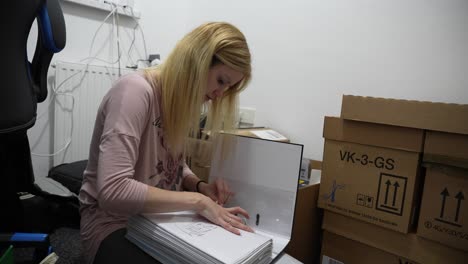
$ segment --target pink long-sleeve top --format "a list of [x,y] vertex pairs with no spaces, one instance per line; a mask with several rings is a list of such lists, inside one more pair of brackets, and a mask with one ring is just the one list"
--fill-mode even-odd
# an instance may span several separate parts
[[162,128],[161,93],[160,87],[153,88],[141,73],[131,73],[119,79],[105,96],[98,111],[90,147],[88,164],[83,176],[83,182],[79,195],[81,220],[80,227],[84,256],[87,263],[92,263],[102,240],[111,233],[126,226],[128,218],[132,215],[140,213],[143,208],[149,185],[168,190],[181,190],[183,178],[192,173],[183,160],[183,155],[175,157],[169,154],[164,143],[164,136]]

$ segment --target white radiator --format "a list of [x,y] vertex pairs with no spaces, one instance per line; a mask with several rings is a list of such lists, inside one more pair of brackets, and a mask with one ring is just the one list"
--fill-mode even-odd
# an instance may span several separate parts
[[[103,97],[119,77],[119,72],[118,68],[88,65],[74,63],[58,62],[56,66],[55,83],[54,88],[58,93],[55,99],[53,131],[53,145],[54,153],[60,152],[53,157],[53,165],[87,159],[89,154],[89,148],[95,120],[98,108]],[[130,69],[120,69],[120,73],[123,75],[133,71]],[[52,92],[49,96],[54,96]]]

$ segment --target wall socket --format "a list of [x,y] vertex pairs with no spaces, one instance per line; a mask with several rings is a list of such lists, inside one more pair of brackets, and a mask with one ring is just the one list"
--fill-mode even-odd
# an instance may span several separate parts
[[249,124],[253,125],[255,120],[255,114],[256,110],[255,108],[247,107],[240,107],[239,114],[239,123],[245,124]]

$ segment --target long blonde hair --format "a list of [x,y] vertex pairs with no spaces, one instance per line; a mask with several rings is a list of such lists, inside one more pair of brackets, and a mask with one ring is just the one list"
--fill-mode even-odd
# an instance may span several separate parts
[[172,154],[180,153],[183,149],[185,139],[192,132],[198,133],[202,106],[204,102],[207,85],[207,78],[209,69],[214,63],[219,62],[237,71],[241,72],[244,76],[241,81],[224,93],[223,97],[208,104],[208,117],[207,128],[211,133],[215,133],[221,129],[226,130],[234,129],[237,112],[238,93],[245,88],[251,77],[251,55],[245,37],[238,28],[228,23],[220,22],[210,22],[196,28],[181,39],[165,61],[159,66],[145,70],[146,77],[152,84],[161,86],[162,100],[162,122],[166,142]]

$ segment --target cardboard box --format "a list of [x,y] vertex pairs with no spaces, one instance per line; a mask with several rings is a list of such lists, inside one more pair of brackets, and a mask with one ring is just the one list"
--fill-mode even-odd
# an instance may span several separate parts
[[345,120],[338,118],[326,117],[324,127],[325,146],[324,151],[321,185],[318,205],[322,208],[400,232],[407,233],[415,221],[414,217],[420,193],[419,163],[423,145],[424,130]]
[[423,237],[434,240],[452,247],[468,251],[468,206],[464,198],[468,199],[468,170],[445,166],[429,165],[424,166],[428,166],[426,173],[423,196],[417,234]]
[[303,263],[317,263],[320,256],[320,239],[321,229],[322,211],[317,206],[317,201],[320,183],[314,184],[299,188],[296,202],[296,206],[291,240],[285,250],[285,252]]
[[443,263],[458,264],[466,264],[468,259],[468,252],[455,249],[430,240],[419,237],[415,233],[404,234],[397,232],[348,217],[325,210],[322,228],[330,232],[357,241],[369,246],[380,249],[389,253],[417,263],[426,264],[439,264]]
[[452,104],[428,102],[391,99],[344,95],[342,101],[341,117],[345,119],[385,124],[415,128],[463,134],[468,134],[468,105]]
[[417,234],[424,238],[431,239],[452,247],[468,251],[468,207],[466,203],[465,198],[468,193],[468,135],[431,131],[427,131],[426,135],[424,153],[423,159],[427,168]]
[[468,135],[457,134],[440,132],[432,131],[426,131],[426,135],[424,147],[424,155],[423,160],[426,162],[436,163],[459,167],[462,168],[468,168]]
[[324,231],[322,246],[321,261],[322,264],[377,264],[375,263],[384,264],[416,264],[416,263],[399,256],[387,252],[338,235],[332,233],[327,231]]

